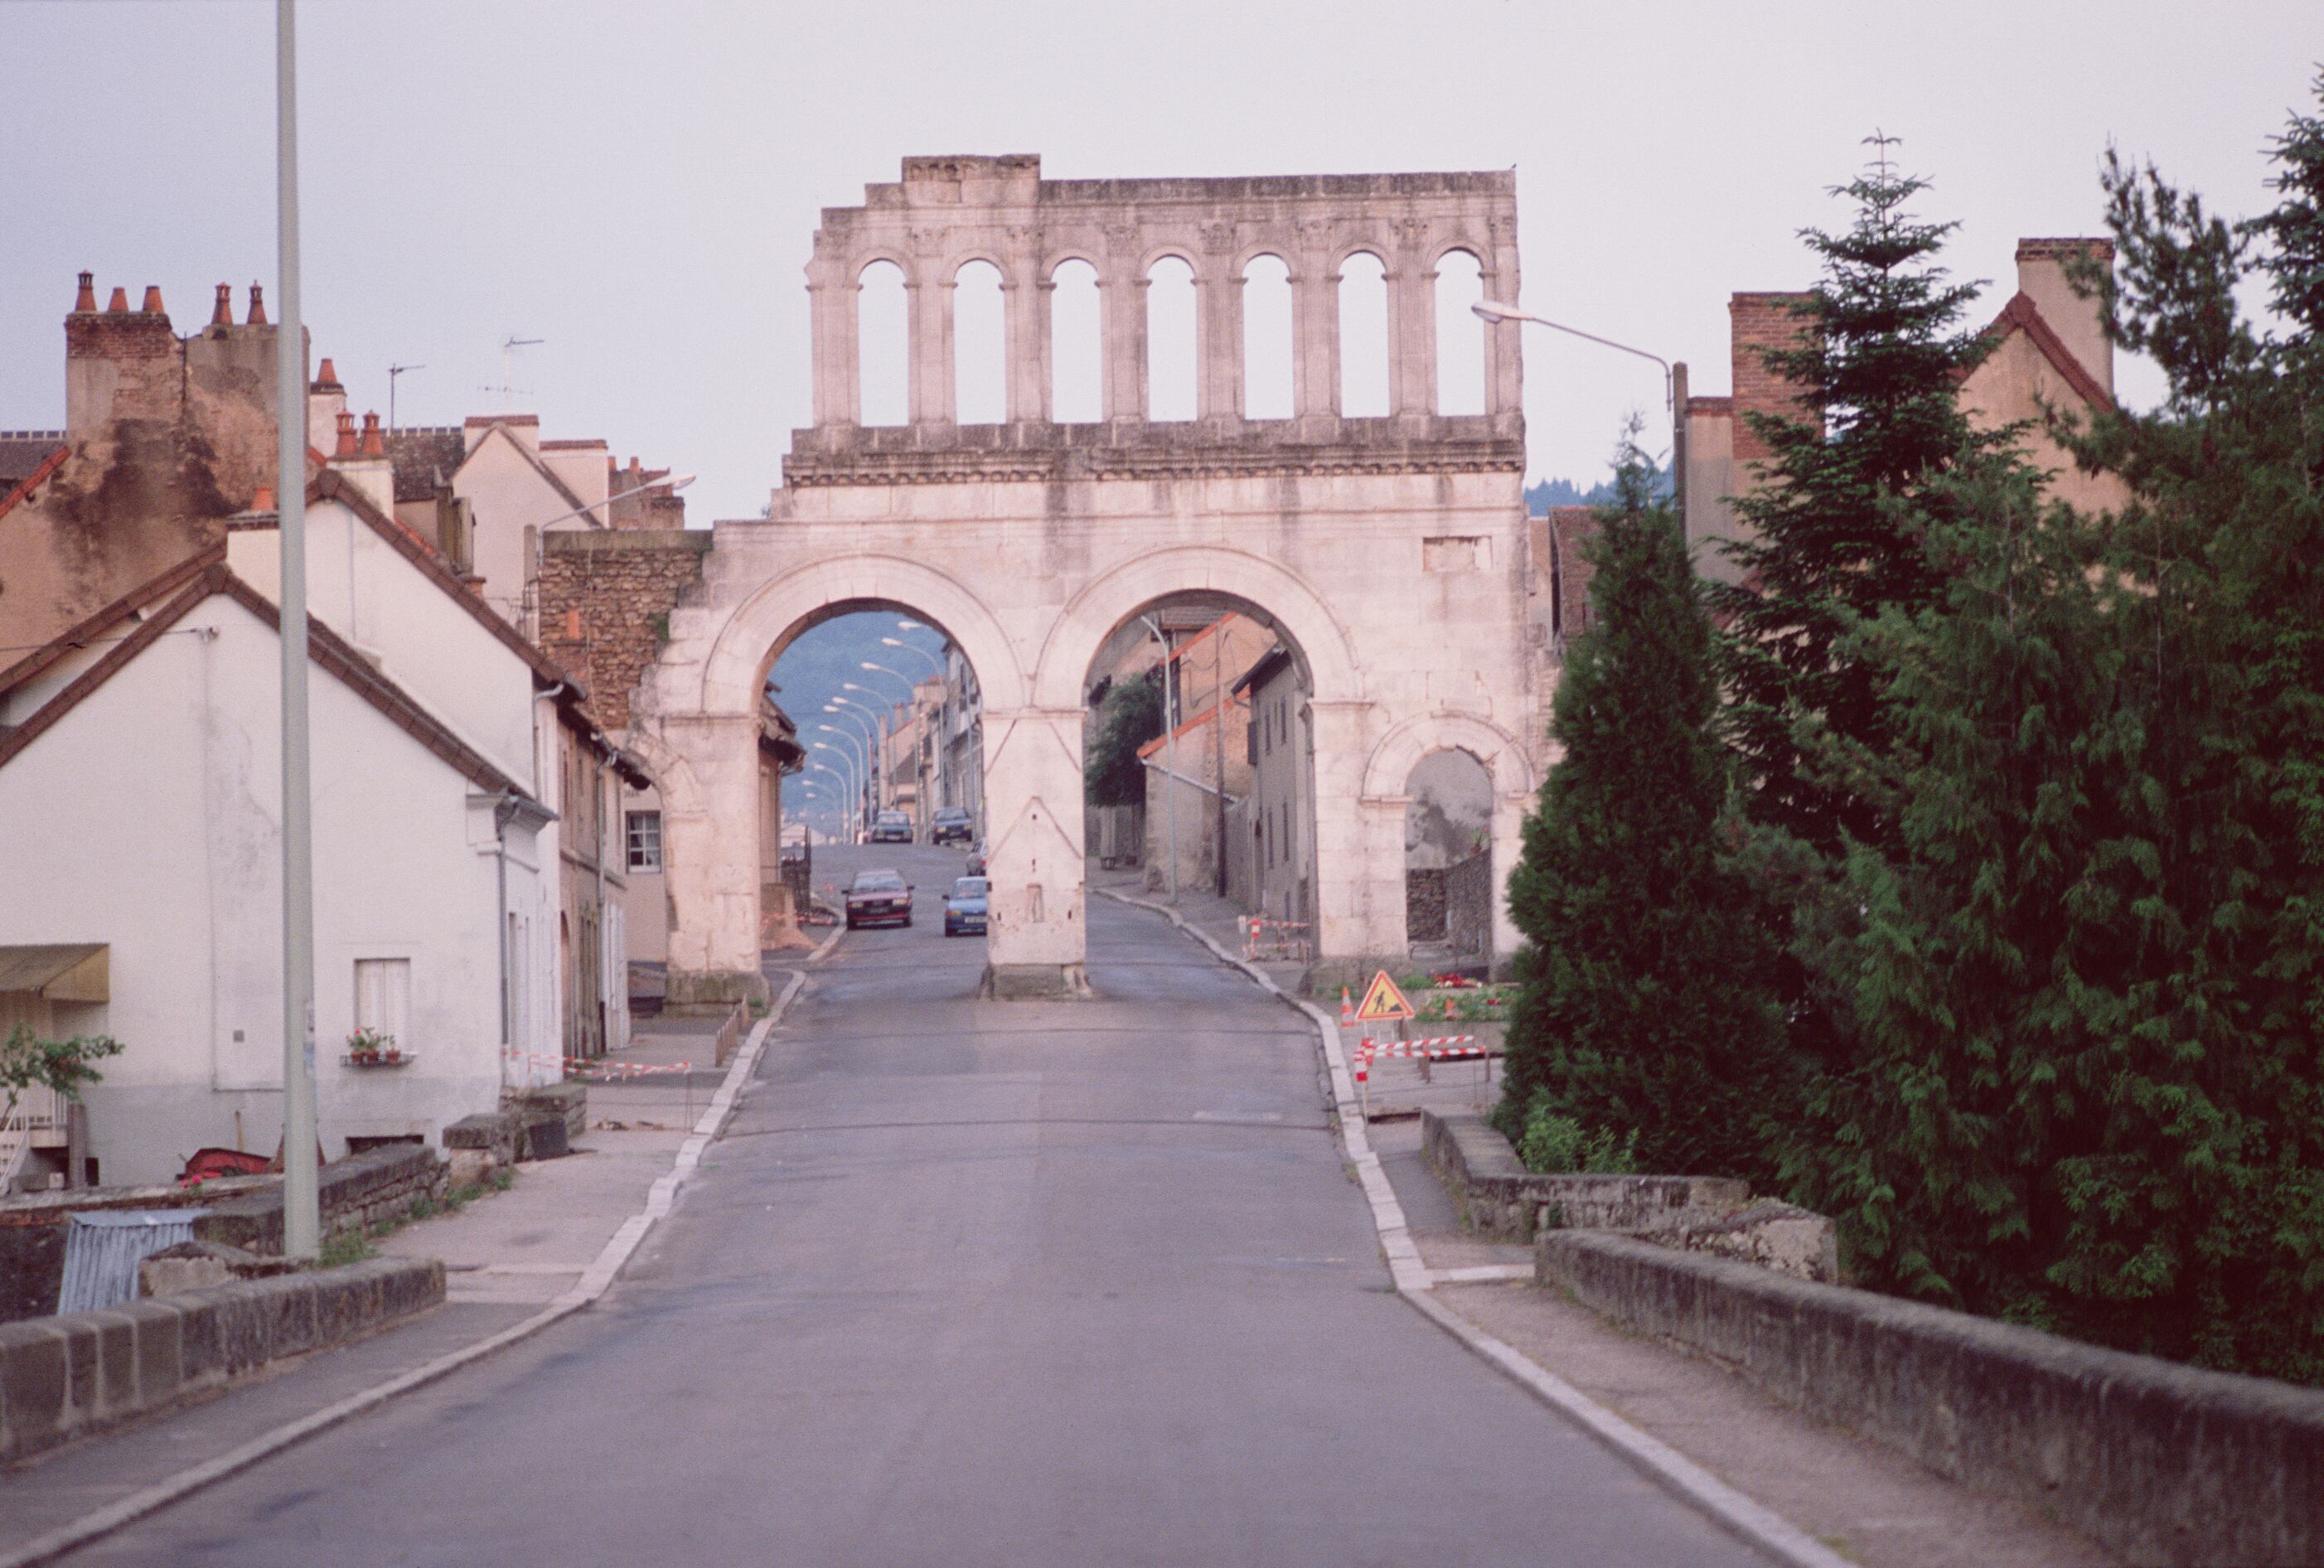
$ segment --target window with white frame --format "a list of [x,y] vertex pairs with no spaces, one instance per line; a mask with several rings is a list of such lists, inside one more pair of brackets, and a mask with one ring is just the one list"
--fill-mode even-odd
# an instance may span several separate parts
[[659,872],[662,870],[661,813],[654,811],[629,811],[626,821],[628,870],[632,872]]
[[410,958],[371,958],[354,961],[355,1020],[357,1029],[381,1036],[383,1044],[391,1043],[406,1052],[415,1047],[409,1035],[411,964]]

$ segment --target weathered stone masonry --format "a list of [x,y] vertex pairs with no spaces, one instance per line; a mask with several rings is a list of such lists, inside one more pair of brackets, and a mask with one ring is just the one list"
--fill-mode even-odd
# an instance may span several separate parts
[[544,536],[540,583],[541,646],[549,658],[581,679],[602,722],[618,731],[630,726],[632,693],[669,638],[669,617],[684,591],[699,581],[712,539],[706,530],[622,529],[614,531],[552,532]]
[[[848,608],[893,604],[946,631],[973,666],[983,694],[992,901],[989,982],[997,993],[1076,992],[1083,982],[1082,694],[1098,646],[1129,617],[1170,595],[1197,593],[1274,625],[1302,666],[1315,763],[1317,939],[1327,973],[1406,954],[1403,834],[1411,767],[1435,749],[1470,750],[1494,779],[1493,863],[1515,864],[1517,827],[1540,772],[1546,669],[1531,622],[1517,326],[1482,326],[1487,411],[1436,414],[1434,270],[1455,249],[1477,258],[1489,296],[1519,295],[1513,178],[1504,172],[1227,180],[1044,181],[1033,157],[908,159],[900,182],[868,187],[863,206],[825,210],[807,270],[815,341],[816,427],[797,432],[767,518],[718,524],[702,578],[670,616],[670,639],[638,690],[630,738],[660,784],[671,903],[670,996],[706,999],[757,990],[756,700],[772,660],[807,626]],[[1003,277],[1009,420],[982,427],[955,422],[951,294],[960,267],[988,261]],[[1176,423],[1148,420],[1144,278],[1162,256],[1183,258],[1197,279],[1198,418]],[[1339,413],[1337,272],[1357,253],[1377,254],[1388,273],[1391,414],[1373,420]],[[1099,273],[1105,418],[1089,425],[1053,421],[1048,295],[1056,267],[1087,261]],[[909,424],[863,427],[855,309],[862,269],[879,261],[904,270],[910,308]],[[1288,264],[1295,307],[1294,416],[1245,419],[1240,278],[1264,254]]]

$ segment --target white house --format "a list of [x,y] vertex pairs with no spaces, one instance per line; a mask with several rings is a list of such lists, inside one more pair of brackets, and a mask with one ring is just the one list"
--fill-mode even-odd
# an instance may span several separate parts
[[[281,1094],[279,632],[273,600],[226,565],[226,547],[173,568],[0,675],[0,813],[10,844],[0,878],[0,951],[69,944],[105,951],[105,996],[78,1002],[60,1026],[112,1034],[125,1046],[89,1092],[90,1148],[105,1181],[165,1181],[205,1145],[272,1152],[281,1140]],[[554,1000],[542,914],[553,894],[549,810],[527,786],[531,736],[494,705],[424,704],[378,656],[333,632],[324,615],[334,572],[355,585],[355,601],[334,608],[363,634],[365,607],[386,609],[393,580],[346,526],[335,556],[330,505],[318,504],[310,686],[319,1129],[327,1158],[378,1139],[438,1137],[446,1122],[495,1107],[511,1071],[503,1034],[521,1056],[554,1055]],[[401,1065],[355,1065],[344,1044],[359,1026],[393,1037]],[[425,634],[456,641],[457,622],[400,593]]]

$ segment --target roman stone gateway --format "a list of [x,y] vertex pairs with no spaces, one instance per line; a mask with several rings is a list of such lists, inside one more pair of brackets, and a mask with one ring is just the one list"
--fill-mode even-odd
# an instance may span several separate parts
[[[637,693],[632,734],[663,794],[673,1001],[709,1001],[758,990],[757,699],[774,659],[804,629],[847,610],[889,605],[945,630],[973,665],[983,696],[991,910],[989,984],[997,995],[1072,993],[1084,988],[1082,736],[1093,657],[1124,621],[1167,596],[1196,594],[1271,623],[1299,664],[1309,698],[1294,739],[1313,748],[1312,908],[1323,968],[1332,974],[1405,955],[1406,782],[1420,758],[1450,747],[1471,752],[1490,774],[1492,864],[1505,873],[1542,766],[1548,665],[1527,602],[1518,327],[1453,316],[1482,351],[1483,412],[1439,414],[1436,279],[1451,252],[1473,257],[1488,297],[1518,297],[1514,177],[1507,172],[1236,179],[1042,180],[1036,156],[908,158],[899,182],[869,186],[862,207],[825,209],[809,263],[816,426],[797,432],[767,519],[718,523],[701,579],[669,617],[669,639]],[[957,423],[952,302],[960,269],[981,261],[1001,272],[1005,323],[1006,422]],[[1287,266],[1293,305],[1293,408],[1288,419],[1246,419],[1241,281],[1261,256]],[[1148,278],[1167,257],[1190,266],[1195,283],[1196,417],[1174,423],[1148,419]],[[857,301],[867,266],[900,268],[908,299],[908,423],[862,424]],[[1059,267],[1090,265],[1098,279],[1103,419],[1088,424],[1055,421],[1051,298]],[[1382,418],[1342,417],[1339,277],[1365,252],[1385,266],[1389,408]],[[1496,949],[1515,949],[1503,914]]]

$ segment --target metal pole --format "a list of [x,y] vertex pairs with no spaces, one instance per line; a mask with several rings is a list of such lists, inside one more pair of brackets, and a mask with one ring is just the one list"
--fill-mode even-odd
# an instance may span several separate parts
[[1162,693],[1164,699],[1166,735],[1166,786],[1162,795],[1167,810],[1170,863],[1168,903],[1176,904],[1178,900],[1179,851],[1177,829],[1177,771],[1176,764],[1176,734],[1171,674],[1172,656],[1169,642],[1153,616],[1141,617],[1163,649]]
[[278,477],[281,684],[283,929],[284,1256],[309,1259],[320,1255],[315,1064],[312,844],[308,686],[309,644],[305,588],[306,383],[300,297],[296,131],[295,0],[277,0],[278,305]]

